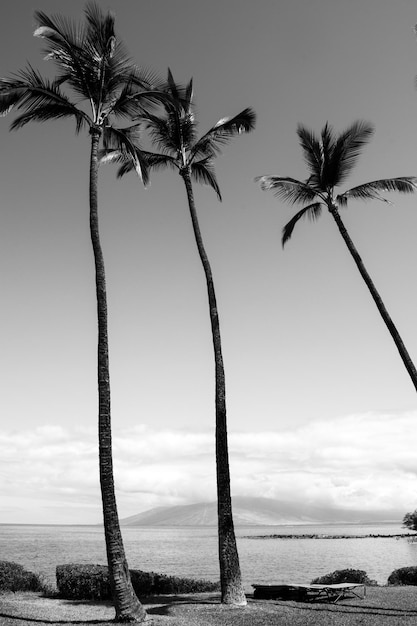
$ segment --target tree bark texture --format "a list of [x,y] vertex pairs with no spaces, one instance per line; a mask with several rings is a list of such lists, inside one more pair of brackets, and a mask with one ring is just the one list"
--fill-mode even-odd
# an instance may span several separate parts
[[90,189],[90,231],[95,263],[98,328],[98,379],[99,413],[98,425],[100,478],[106,547],[110,581],[116,612],[116,621],[131,622],[142,622],[146,617],[146,612],[133,590],[125,554],[118,516],[114,484],[112,454],[109,361],[108,354],[107,303],[104,261],[99,236],[98,213],[98,160],[97,155],[101,132],[100,128],[94,127],[91,132]]
[[360,273],[368,288],[382,318],[385,323],[388,330],[391,335],[407,371],[416,390],[417,390],[417,371],[397,329],[386,308],[370,276],[367,271],[359,254],[341,218],[336,206],[330,205],[329,210],[335,220],[340,233],[354,260]]
[[226,604],[246,605],[246,599],[243,588],[232,513],[227,429],[225,379],[218,312],[211,268],[203,243],[195,205],[189,168],[184,168],[180,172],[185,184],[191,219],[198,251],[203,267],[206,278],[215,363],[216,459],[217,487],[219,558],[222,602]]

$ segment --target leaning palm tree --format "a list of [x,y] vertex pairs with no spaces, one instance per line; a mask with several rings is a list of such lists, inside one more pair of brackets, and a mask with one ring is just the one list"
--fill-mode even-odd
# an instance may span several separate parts
[[110,141],[117,144],[122,152],[130,154],[136,170],[146,179],[146,170],[140,160],[140,152],[133,148],[133,143],[137,143],[137,127],[118,128],[113,125],[117,119],[129,119],[132,114],[138,114],[147,100],[154,98],[150,87],[153,77],[133,65],[115,33],[114,16],[110,13],[104,14],[96,4],[88,3],[85,10],[85,23],[77,25],[58,15],[50,17],[39,11],[34,14],[38,25],[34,35],[44,40],[46,57],[54,62],[58,70],[58,75],[53,82],[44,78],[30,66],[10,78],[0,79],[0,113],[4,115],[14,107],[18,112],[10,128],[18,129],[33,121],[41,122],[63,118],[74,118],[77,132],[86,127],[91,137],[89,188],[90,232],[94,256],[98,321],[98,397],[99,409],[98,422],[100,478],[106,546],[110,579],[116,611],[116,619],[120,621],[143,621],[147,615],[132,587],[119,524],[115,494],[112,461],[111,418],[107,323],[107,300],[104,261],[99,237],[97,188],[98,182],[98,151],[101,141],[105,146]]
[[255,180],[259,182],[263,190],[273,190],[279,199],[294,205],[304,205],[283,228],[282,246],[289,240],[298,221],[306,216],[315,221],[321,214],[322,208],[326,207],[334,219],[341,235],[350,252],[393,339],[414,386],[417,391],[417,372],[399,333],[388,312],[340,216],[339,209],[347,206],[350,199],[375,200],[391,203],[380,193],[394,191],[405,193],[411,193],[417,190],[417,177],[402,177],[377,180],[354,187],[336,195],[336,188],[343,183],[354,167],[363,147],[372,137],[374,129],[369,123],[358,121],[337,136],[331,127],[326,123],[319,138],[306,127],[299,125],[297,132],[309,172],[309,177],[305,182],[288,177],[269,175],[259,176]]
[[[214,190],[220,202],[222,198],[213,167],[214,158],[220,151],[221,147],[239,133],[251,131],[255,125],[255,114],[249,107],[234,117],[221,119],[202,137],[197,138],[197,124],[194,116],[192,80],[185,88],[176,84],[169,70],[166,91],[171,99],[164,103],[162,115],[146,113],[138,118],[138,124],[147,127],[154,144],[161,151],[142,153],[150,169],[171,168],[179,173],[184,181],[195,240],[206,279],[214,351],[215,369],[216,454],[219,556],[222,603],[242,605],[247,603],[243,589],[233,522],[231,496],[227,432],[225,379],[218,311],[211,267],[204,246],[194,199],[192,181],[209,184]],[[114,149],[102,152],[103,160],[115,161],[122,164],[117,175],[122,176],[134,168],[134,161],[129,154]]]

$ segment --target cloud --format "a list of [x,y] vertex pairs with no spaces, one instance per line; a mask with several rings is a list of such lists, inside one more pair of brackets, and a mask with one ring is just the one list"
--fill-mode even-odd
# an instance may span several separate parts
[[[297,429],[281,431],[229,433],[229,447],[233,493],[362,510],[395,509],[403,513],[417,507],[417,411],[398,414],[368,413],[315,421]],[[45,426],[25,431],[0,431],[0,487],[2,520],[6,522],[35,523],[95,523],[101,521],[97,443],[95,430]],[[124,517],[160,505],[180,504],[215,499],[214,432],[188,432],[172,429],[157,430],[145,425],[139,425],[134,428],[113,432],[113,445],[115,476],[120,517]]]

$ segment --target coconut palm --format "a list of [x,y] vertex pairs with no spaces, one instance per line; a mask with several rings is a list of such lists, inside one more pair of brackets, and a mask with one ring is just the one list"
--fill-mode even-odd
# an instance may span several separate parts
[[297,131],[300,143],[309,172],[307,180],[301,181],[288,177],[269,175],[260,176],[256,178],[263,190],[272,190],[279,199],[294,205],[304,205],[283,228],[282,239],[282,246],[289,240],[298,221],[307,216],[313,221],[320,217],[323,207],[327,208],[334,219],[341,235],[350,252],[393,339],[414,386],[417,391],[417,372],[399,333],[388,312],[340,216],[339,209],[347,206],[349,200],[357,199],[364,200],[376,200],[391,203],[380,193],[394,191],[402,193],[411,193],[417,190],[417,177],[401,177],[377,180],[360,185],[337,194],[336,190],[346,179],[356,164],[363,147],[372,137],[374,130],[371,124],[362,121],[358,121],[337,136],[327,122],[322,131],[320,138],[304,126],[299,125]]
[[137,148],[137,127],[117,128],[114,124],[117,119],[129,119],[132,114],[138,114],[147,100],[152,99],[150,87],[153,77],[140,70],[131,62],[121,42],[115,35],[114,16],[110,13],[104,14],[96,4],[88,3],[85,10],[85,23],[78,25],[58,15],[50,17],[39,10],[34,14],[38,27],[33,35],[44,39],[46,58],[53,61],[59,73],[51,82],[30,66],[11,77],[0,80],[0,113],[4,115],[15,108],[18,113],[11,125],[11,129],[18,129],[33,121],[43,122],[63,118],[74,118],[77,132],[87,128],[91,137],[89,184],[90,231],[94,255],[98,322],[98,387],[99,413],[98,420],[100,480],[106,545],[110,579],[114,598],[117,621],[143,621],[146,613],[132,588],[119,525],[114,486],[112,460],[111,419],[107,324],[107,300],[104,261],[99,237],[97,188],[98,180],[98,150],[101,142],[104,146],[110,141],[124,153],[130,154],[136,171],[146,180],[147,173]]
[[[198,138],[193,102],[193,85],[191,80],[185,88],[176,84],[170,71],[168,71],[167,92],[172,100],[165,102],[161,116],[146,113],[136,120],[148,129],[154,144],[161,152],[145,152],[145,158],[150,169],[172,168],[182,177],[185,187],[195,240],[206,279],[214,351],[215,369],[216,456],[219,556],[222,602],[229,604],[246,604],[242,583],[233,522],[228,451],[226,408],[225,377],[222,352],[219,318],[211,266],[204,246],[195,204],[192,181],[208,184],[213,188],[219,200],[222,199],[213,166],[215,156],[220,152],[221,147],[238,134],[251,131],[255,124],[255,114],[249,107],[234,117],[221,119],[206,133]],[[126,152],[108,150],[103,153],[104,160],[112,160],[122,164],[117,175],[122,176],[133,169],[135,163]]]

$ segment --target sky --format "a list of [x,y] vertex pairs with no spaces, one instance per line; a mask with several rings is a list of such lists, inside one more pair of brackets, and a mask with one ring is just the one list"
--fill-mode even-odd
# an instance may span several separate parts
[[[257,187],[253,178],[268,173],[304,179],[306,171],[296,133],[299,122],[318,132],[327,121],[339,132],[359,118],[375,125],[375,134],[347,183],[348,187],[380,178],[417,175],[417,40],[414,32],[417,10],[414,0],[258,0],[257,4],[246,0],[142,0],[99,1],[101,8],[115,10],[117,31],[138,64],[164,76],[169,66],[178,82],[194,79],[195,100],[202,133],[220,119],[252,106],[258,116],[255,132],[235,138],[217,159],[216,171],[224,202],[207,187],[194,188],[198,215],[216,286],[224,354],[233,495],[253,495],[364,510],[397,509],[400,516],[417,507],[417,411],[415,390],[392,341],[330,215],[324,213],[318,222],[300,221],[284,251],[280,242],[281,229],[296,211]],[[35,124],[9,133],[13,112],[0,120],[0,265],[2,277],[0,319],[1,420],[0,425],[0,523],[97,523],[101,521],[97,450],[96,311],[93,263],[88,224],[89,135],[76,136],[72,120]],[[157,506],[215,500],[214,421],[214,367],[205,282],[192,233],[182,181],[175,173],[157,172],[147,190],[133,174],[117,181],[112,165],[99,169],[99,216],[107,279],[115,475],[119,513],[122,518]],[[417,196],[389,195],[394,205],[354,202],[342,213],[343,219],[411,355],[417,364],[417,245]],[[41,40],[33,37],[35,9],[82,20],[84,2],[3,0],[0,27],[0,76],[7,76],[30,63],[49,76],[51,65],[43,60]]]

